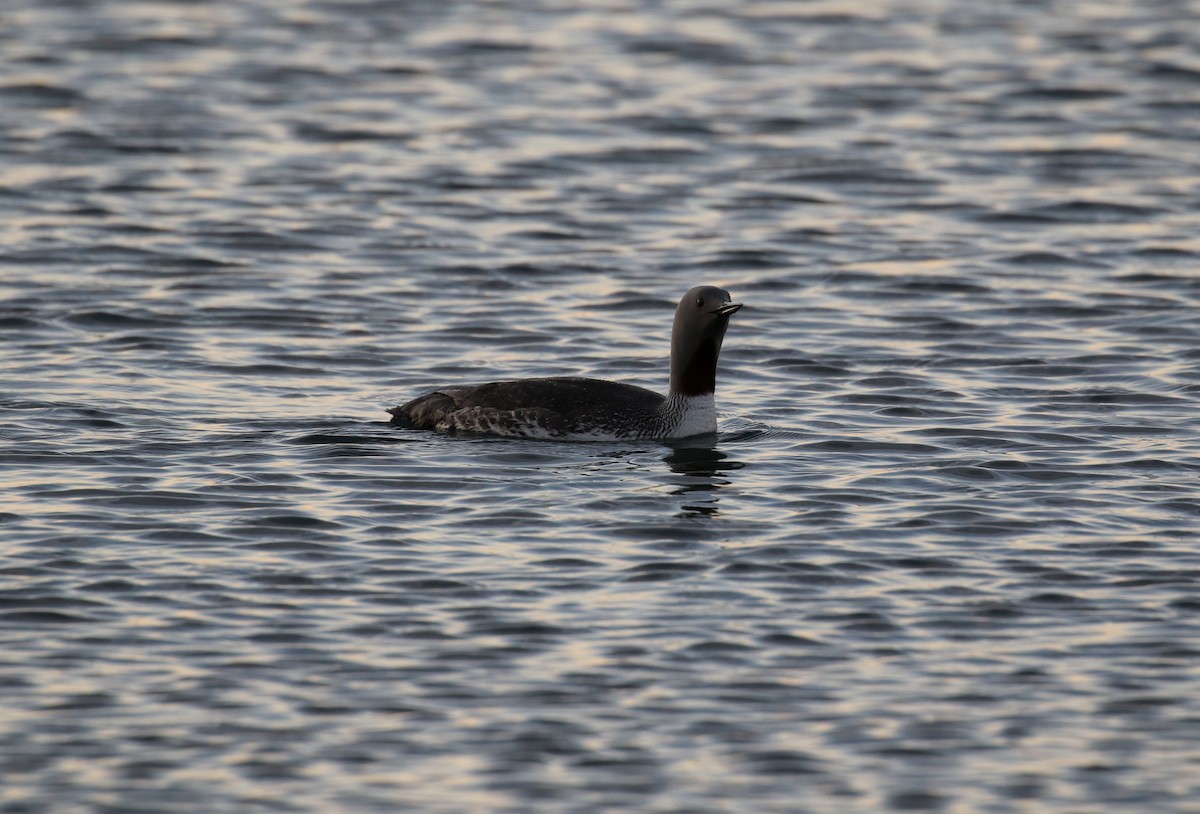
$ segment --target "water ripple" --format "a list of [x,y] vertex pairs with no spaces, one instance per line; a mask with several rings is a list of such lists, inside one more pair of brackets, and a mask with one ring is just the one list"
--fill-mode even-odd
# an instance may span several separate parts
[[[778,5],[475,3],[394,2],[17,3],[5,15],[0,134],[0,528],[0,634],[7,715],[0,725],[2,811],[715,811],[1184,810],[1194,797],[1200,562],[1194,548],[1200,462],[1194,146],[1200,95],[1194,3],[859,5],[852,9]],[[712,281],[744,299],[720,360],[720,436],[672,443],[570,444],[443,436],[390,427],[383,409],[425,388],[505,377],[584,374],[665,387],[671,309],[681,290]]]

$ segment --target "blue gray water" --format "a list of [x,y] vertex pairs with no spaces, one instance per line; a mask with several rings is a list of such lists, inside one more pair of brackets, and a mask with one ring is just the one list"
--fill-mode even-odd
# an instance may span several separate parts
[[[511,2],[7,0],[0,23],[0,813],[77,814],[300,812],[1194,812],[1200,788],[1200,6],[1193,0],[1074,2]],[[389,427],[384,409],[438,384],[537,375],[587,374],[663,389],[671,307],[686,288],[720,283],[746,304],[728,332],[719,380],[720,438],[687,443],[568,444],[438,435]]]

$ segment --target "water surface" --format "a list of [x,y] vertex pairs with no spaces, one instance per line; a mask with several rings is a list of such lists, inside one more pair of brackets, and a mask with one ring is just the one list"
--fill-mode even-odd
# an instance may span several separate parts
[[[1200,6],[1196,2],[802,3],[66,2],[8,2],[0,36],[0,529],[0,812],[1067,812],[1184,812],[1200,795],[1200,485],[1200,162]],[[685,289],[720,283],[746,304],[727,334],[719,379],[720,437],[680,443],[570,444],[438,435],[389,427],[384,409],[441,383],[576,373],[665,388],[671,308]]]

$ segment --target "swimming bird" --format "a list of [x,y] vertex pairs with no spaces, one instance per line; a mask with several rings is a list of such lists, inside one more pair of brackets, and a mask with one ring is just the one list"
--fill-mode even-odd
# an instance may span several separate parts
[[533,378],[435,390],[389,410],[392,423],[442,431],[480,432],[513,437],[577,440],[608,440],[646,438],[674,439],[716,432],[715,383],[718,357],[730,316],[742,307],[722,288],[701,285],[688,291],[677,305],[672,328],[669,388],[667,395],[624,383],[581,377]]

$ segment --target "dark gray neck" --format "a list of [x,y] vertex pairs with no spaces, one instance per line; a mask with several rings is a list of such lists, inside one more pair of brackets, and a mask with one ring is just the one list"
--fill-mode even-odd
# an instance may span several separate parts
[[706,336],[684,348],[673,342],[669,393],[690,396],[711,394],[715,392],[716,373],[722,335]]
[[707,395],[715,392],[716,373],[719,354],[729,319],[722,317],[698,326],[677,314],[672,331],[670,380],[669,393],[688,396]]

